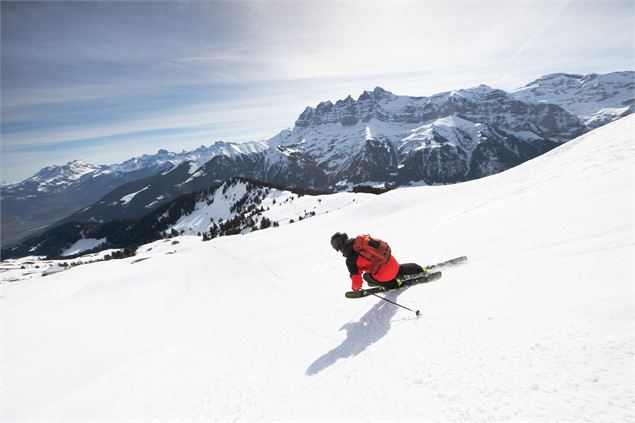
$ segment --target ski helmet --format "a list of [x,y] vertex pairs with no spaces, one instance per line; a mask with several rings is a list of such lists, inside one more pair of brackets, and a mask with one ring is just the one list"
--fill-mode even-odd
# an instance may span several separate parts
[[337,251],[341,251],[341,250],[345,243],[348,239],[348,237],[346,233],[337,232],[331,236],[331,246]]

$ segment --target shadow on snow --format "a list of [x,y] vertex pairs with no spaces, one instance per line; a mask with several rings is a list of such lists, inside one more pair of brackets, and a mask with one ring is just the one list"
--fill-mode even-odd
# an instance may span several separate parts
[[[353,357],[363,352],[366,348],[384,337],[389,332],[391,320],[398,310],[398,307],[385,301],[377,299],[378,303],[360,318],[359,322],[350,322],[345,324],[340,330],[346,330],[347,337],[341,344],[320,357],[310,365],[306,371],[306,375],[314,375],[334,364],[341,358]],[[385,298],[395,301],[400,294],[406,290],[395,290],[386,294]]]

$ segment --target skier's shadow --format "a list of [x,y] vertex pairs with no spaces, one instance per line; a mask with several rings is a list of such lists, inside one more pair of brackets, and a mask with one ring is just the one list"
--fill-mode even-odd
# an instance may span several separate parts
[[[387,334],[390,328],[390,322],[397,311],[398,307],[385,301],[377,299],[379,302],[365,314],[356,322],[346,323],[340,330],[346,329],[347,338],[341,344],[320,357],[309,366],[306,371],[306,375],[314,375],[334,364],[341,358],[352,357],[357,355],[364,351],[366,348],[379,340]],[[393,301],[405,290],[396,290],[391,292],[386,293],[385,297]]]

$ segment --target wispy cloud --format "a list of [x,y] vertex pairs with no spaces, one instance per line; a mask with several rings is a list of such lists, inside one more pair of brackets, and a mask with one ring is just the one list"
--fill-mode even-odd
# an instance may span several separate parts
[[535,32],[532,33],[516,52],[510,56],[509,61],[512,61],[524,53],[529,46],[552,25],[557,21],[563,11],[570,2],[571,4],[571,0],[565,0],[560,3],[557,7],[544,21],[538,28]]
[[78,157],[99,162],[123,160],[132,155],[164,148],[190,148],[217,139],[234,140],[265,139],[291,124],[305,106],[361,93],[378,85],[400,94],[423,95],[485,83],[508,90],[546,73],[560,71],[585,73],[628,69],[633,67],[633,2],[607,1],[601,5],[571,0],[560,2],[371,2],[0,2],[2,17],[2,163],[4,178],[24,178],[52,160],[67,161]]

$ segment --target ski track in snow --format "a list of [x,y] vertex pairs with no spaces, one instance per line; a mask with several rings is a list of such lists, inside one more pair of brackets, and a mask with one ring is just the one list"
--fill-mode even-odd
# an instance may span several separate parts
[[[202,242],[199,237],[185,236],[140,247],[137,257],[85,265],[51,276],[12,283],[2,273],[3,350],[2,421],[207,421],[214,420],[533,421],[613,422],[634,420],[633,219],[634,115],[593,131],[521,166],[491,177],[451,186],[403,188],[290,225]],[[400,262],[432,263],[465,254],[470,262],[444,270],[443,279],[385,296],[421,312],[420,317],[375,298],[351,300],[342,297],[350,285],[343,259],[328,246],[329,235],[338,230],[351,234],[370,233],[388,241]]]

